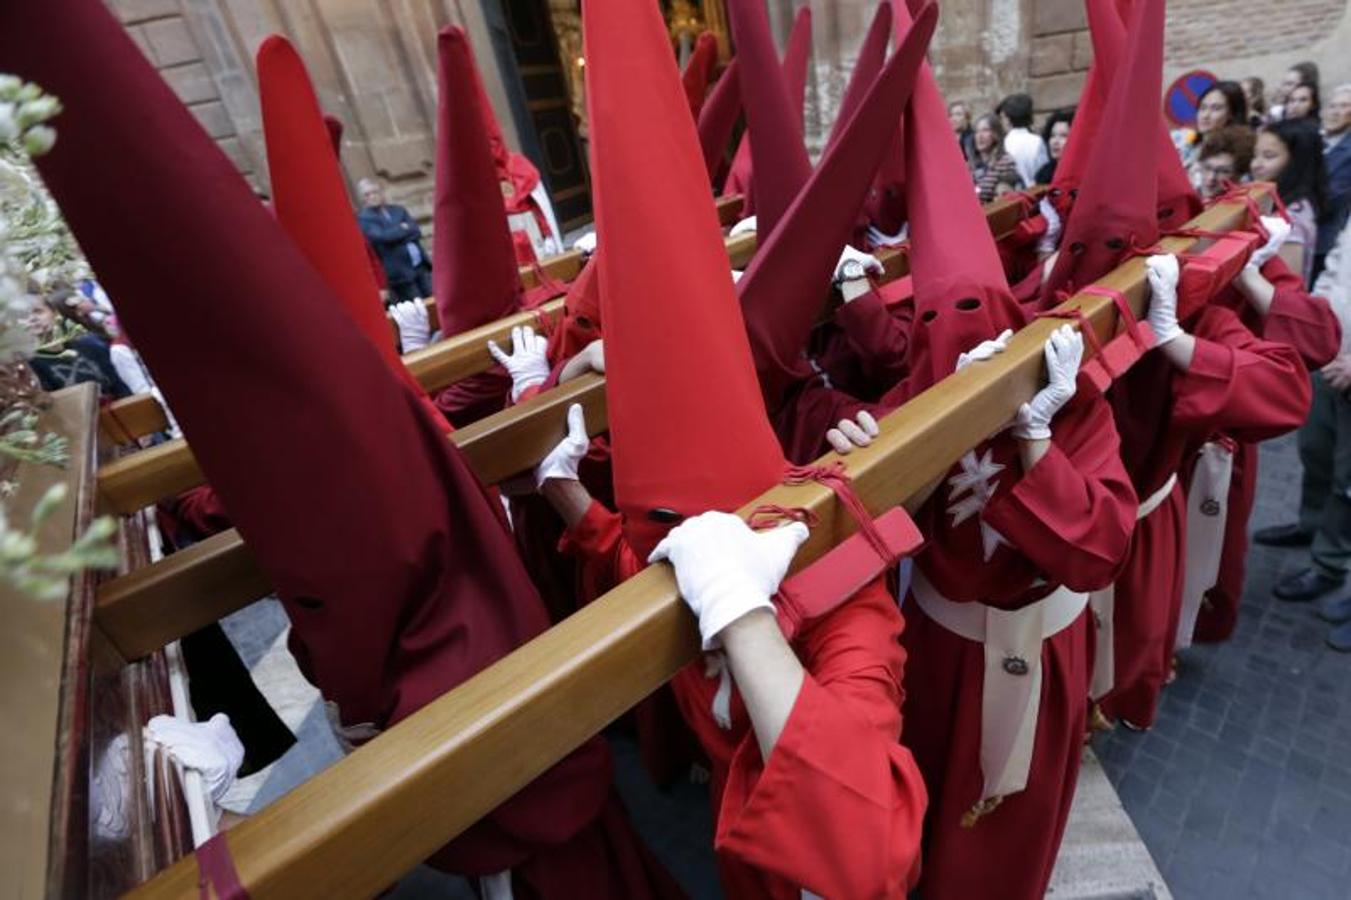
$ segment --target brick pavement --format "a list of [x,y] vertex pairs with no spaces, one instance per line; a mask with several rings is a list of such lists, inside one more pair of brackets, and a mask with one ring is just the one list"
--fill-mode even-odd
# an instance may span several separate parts
[[[1332,652],[1323,642],[1326,627],[1311,605],[1291,605],[1273,599],[1269,591],[1278,577],[1307,563],[1306,551],[1252,547],[1240,621],[1235,637],[1224,645],[1194,647],[1182,654],[1178,680],[1165,691],[1155,728],[1143,735],[1119,729],[1095,740],[1095,748],[1122,801],[1176,897],[1180,900],[1219,898],[1351,898],[1351,656]],[[1292,435],[1263,446],[1259,487],[1251,529],[1293,520],[1298,504],[1300,468]]]

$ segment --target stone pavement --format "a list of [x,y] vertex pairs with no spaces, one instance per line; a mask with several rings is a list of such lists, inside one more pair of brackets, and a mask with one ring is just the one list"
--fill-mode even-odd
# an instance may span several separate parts
[[[1323,644],[1327,625],[1317,618],[1313,606],[1285,604],[1270,597],[1271,586],[1283,574],[1307,564],[1307,552],[1254,546],[1249,554],[1247,580],[1238,632],[1228,644],[1195,647],[1182,654],[1178,680],[1166,689],[1155,727],[1144,735],[1119,729],[1094,741],[1099,758],[1174,895],[1181,900],[1284,898],[1343,900],[1351,895],[1351,655],[1338,654]],[[1300,468],[1293,435],[1263,445],[1259,489],[1251,529],[1293,520],[1298,505]]]

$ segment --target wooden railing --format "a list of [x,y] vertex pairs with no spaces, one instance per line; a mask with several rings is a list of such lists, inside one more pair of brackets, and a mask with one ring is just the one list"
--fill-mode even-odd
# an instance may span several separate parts
[[[243,885],[254,898],[373,895],[501,803],[696,657],[699,643],[667,565],[649,568],[427,706],[224,835]],[[1023,329],[1000,356],[947,378],[885,418],[875,442],[843,459],[859,496],[874,515],[904,502],[946,472],[962,454],[1001,428],[1043,381],[1043,342],[1064,321],[1040,319]],[[828,489],[813,484],[776,487],[748,504],[742,513],[766,503],[811,509],[820,520],[794,561],[804,567],[853,531],[853,523]],[[193,898],[197,892],[197,864],[191,857],[171,866],[132,894],[140,898]],[[1061,307],[1078,310],[1100,339],[1109,339],[1118,328],[1116,305],[1100,293],[1079,293]],[[1124,293],[1137,316],[1144,309],[1148,291],[1142,259],[1131,259],[1097,284]],[[1246,224],[1246,208],[1238,202],[1216,205],[1189,224],[1204,231],[1227,231]],[[1166,251],[1181,252],[1205,241],[1172,237],[1161,242]],[[1269,184],[1252,188],[1269,206]]]

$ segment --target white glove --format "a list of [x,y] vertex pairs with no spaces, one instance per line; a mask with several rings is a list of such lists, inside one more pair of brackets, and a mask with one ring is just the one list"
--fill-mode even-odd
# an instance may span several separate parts
[[585,456],[590,442],[586,429],[583,406],[574,403],[569,408],[567,416],[568,431],[566,437],[557,445],[550,452],[535,469],[535,482],[537,488],[542,487],[545,481],[550,479],[569,480],[578,480],[578,465]]
[[1180,270],[1177,258],[1170,254],[1150,256],[1146,261],[1147,277],[1152,293],[1147,320],[1156,337],[1156,346],[1162,346],[1183,334],[1177,318],[1177,288],[1180,276]]
[[1038,241],[1036,249],[1039,254],[1049,254],[1058,249],[1060,239],[1062,231],[1062,221],[1057,211],[1048,198],[1043,197],[1038,204],[1040,213],[1047,223],[1047,229],[1045,233]]
[[973,362],[985,361],[1004,351],[1012,337],[1013,333],[1011,329],[1006,329],[993,340],[983,341],[971,350],[959,354],[956,364],[955,371],[960,371]]
[[580,237],[573,242],[573,249],[589,256],[595,252],[597,245],[597,233],[593,231],[585,234]]
[[757,229],[757,219],[755,215],[742,219],[732,226],[729,232],[729,237],[736,237],[748,233],[756,233]]
[[856,447],[865,447],[871,444],[873,438],[879,434],[880,430],[874,417],[865,410],[860,410],[854,419],[842,419],[835,428],[829,429],[825,437],[831,446],[838,454],[847,455]]
[[838,284],[846,280],[845,268],[847,263],[856,262],[862,265],[864,278],[869,273],[880,275],[884,274],[884,269],[880,261],[874,256],[859,251],[850,245],[846,244],[843,249],[834,272],[834,283]]
[[548,340],[528,326],[517,326],[512,329],[512,352],[510,356],[504,353],[493,340],[488,342],[488,350],[495,360],[505,367],[513,380],[511,398],[514,404],[525,390],[543,383],[551,373],[546,353]]
[[1017,414],[1013,431],[1015,437],[1028,440],[1049,439],[1051,435],[1050,423],[1055,415],[1075,394],[1077,376],[1083,356],[1084,343],[1082,335],[1069,325],[1062,325],[1053,332],[1046,342],[1044,349],[1049,381],[1029,402],[1022,404]]
[[718,634],[734,621],[758,609],[773,609],[771,597],[777,590],[798,548],[808,537],[808,527],[798,521],[767,532],[755,533],[736,515],[713,511],[686,520],[671,531],[649,555],[649,564],[668,559],[673,565],[680,593],[698,620],[705,652],[719,647]]
[[429,321],[425,305],[420,301],[407,301],[393,305],[389,311],[398,328],[402,350],[405,354],[426,347],[430,340]]
[[1264,216],[1259,219],[1270,236],[1265,244],[1254,251],[1246,267],[1259,270],[1277,254],[1291,233],[1292,228],[1291,223],[1281,216]]
[[886,247],[893,246],[903,243],[908,237],[908,223],[904,223],[896,234],[890,235],[882,231],[873,225],[868,226],[867,235],[870,244],[874,247]]
[[194,723],[168,715],[154,716],[145,727],[145,736],[148,740],[165,748],[170,758],[183,767],[200,773],[214,800],[219,801],[229,789],[244,758],[244,749],[226,715],[218,712],[206,723]]

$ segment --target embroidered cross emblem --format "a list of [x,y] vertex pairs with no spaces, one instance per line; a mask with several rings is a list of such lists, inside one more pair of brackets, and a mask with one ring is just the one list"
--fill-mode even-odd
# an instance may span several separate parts
[[[967,452],[960,461],[961,471],[949,479],[949,494],[950,504],[947,511],[953,518],[952,523],[954,527],[982,511],[999,486],[997,476],[1006,466],[993,462],[993,450],[988,448],[983,456],[978,457],[974,450]],[[988,561],[1000,544],[1008,544],[1007,540],[992,527],[981,520],[980,525],[984,559]]]

